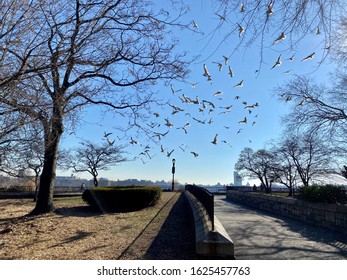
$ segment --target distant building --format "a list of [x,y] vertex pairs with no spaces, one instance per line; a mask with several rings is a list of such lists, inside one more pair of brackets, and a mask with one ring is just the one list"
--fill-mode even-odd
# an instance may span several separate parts
[[112,181],[111,181],[106,178],[100,178],[99,181],[99,186],[104,186],[102,187],[110,186],[112,185]]
[[84,183],[85,184],[87,184],[88,181],[87,180],[78,178],[72,175],[70,176],[57,176],[55,182],[55,187],[61,187],[65,188],[72,187],[76,187],[80,186]]
[[238,172],[234,171],[234,186],[242,186],[242,178],[239,174]]

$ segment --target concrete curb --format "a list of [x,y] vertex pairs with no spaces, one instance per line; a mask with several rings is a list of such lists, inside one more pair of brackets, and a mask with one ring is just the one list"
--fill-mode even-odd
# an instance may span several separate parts
[[214,215],[215,223],[215,228],[212,232],[212,226],[205,209],[199,201],[188,191],[184,191],[193,213],[195,224],[195,231],[196,255],[202,258],[213,259],[235,259],[234,250],[234,244],[232,240],[217,217]]

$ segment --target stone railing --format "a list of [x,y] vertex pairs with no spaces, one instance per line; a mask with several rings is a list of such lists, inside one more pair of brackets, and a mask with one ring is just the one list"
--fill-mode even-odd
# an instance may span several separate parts
[[233,190],[229,190],[226,195],[227,199],[238,203],[256,208],[262,210],[303,221],[312,224],[339,231],[346,233],[347,231],[347,205],[328,204],[320,203],[312,203],[296,199],[295,198],[271,196],[247,192],[248,193]]
[[198,258],[207,259],[235,259],[234,250],[234,244],[232,240],[216,216],[214,216],[214,225],[213,230],[209,215],[208,215],[204,206],[191,192],[185,190],[184,193],[188,201],[192,211],[194,217],[195,229],[195,246],[196,254]]
[[210,219],[212,228],[212,231],[214,231],[214,195],[207,190],[201,187],[194,185],[185,185],[185,190],[190,192],[203,206]]

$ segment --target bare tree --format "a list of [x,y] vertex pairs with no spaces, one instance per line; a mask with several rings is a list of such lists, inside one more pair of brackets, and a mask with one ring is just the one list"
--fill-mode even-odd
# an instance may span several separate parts
[[86,141],[80,142],[81,146],[75,149],[75,152],[69,155],[69,164],[72,169],[76,172],[87,172],[92,175],[95,188],[98,186],[98,175],[101,170],[109,170],[109,168],[127,160],[126,158],[122,156],[124,154],[123,147],[115,146],[114,141],[110,142],[109,140],[104,142],[100,145],[90,141]]
[[[19,23],[2,32],[1,40],[9,43],[1,47],[0,105],[3,109],[2,114],[16,114],[32,121],[37,121],[41,124],[44,138],[44,163],[40,179],[40,186],[36,206],[31,214],[38,214],[50,211],[54,208],[52,200],[59,144],[65,127],[65,121],[69,115],[77,112],[82,107],[88,104],[105,106],[119,113],[118,117],[126,116],[125,123],[130,120],[130,125],[139,126],[140,110],[145,109],[156,99],[149,88],[159,80],[183,79],[187,73],[187,63],[183,54],[175,53],[175,40],[170,39],[170,28],[174,26],[185,27],[178,22],[183,10],[178,11],[177,18],[172,19],[164,10],[156,11],[150,1],[129,0],[125,1],[57,1],[34,1],[16,6],[16,13],[21,16]],[[5,1],[4,8],[1,12],[9,10],[11,5],[10,1]],[[15,69],[10,74],[4,75],[9,68]],[[9,44],[13,37],[13,44]]]
[[255,152],[251,148],[247,147],[242,150],[240,154],[237,162],[235,165],[235,171],[240,172],[240,176],[252,178],[259,179],[261,183],[261,187],[265,189],[266,192],[271,192],[271,186],[275,179],[273,169],[274,155],[265,149],[261,149]]
[[325,86],[316,84],[310,77],[297,77],[285,85],[280,87],[275,90],[281,99],[292,104],[292,109],[290,113],[284,117],[284,122],[287,123],[292,131],[296,129],[307,130],[312,134],[317,133],[324,136],[326,141],[332,143],[335,147],[336,155],[345,155],[347,150],[347,142],[345,136],[347,132],[346,126],[347,122],[347,103],[346,94],[342,79],[336,80],[337,86],[333,88],[328,88]]
[[[2,157],[0,164],[0,171],[14,177],[22,178],[24,176],[35,183],[35,201],[38,192],[39,184],[39,178],[43,165],[43,160],[44,146],[39,127],[33,125],[23,126],[17,129],[6,137],[2,138],[3,142],[0,145],[0,150]],[[24,169],[26,172],[22,173]],[[32,174],[33,171],[34,177]]]
[[333,154],[329,146],[327,146],[317,134],[312,134],[308,132],[302,132],[300,133],[292,133],[285,135],[280,144],[280,149],[282,158],[288,160],[291,164],[295,166],[296,170],[301,181],[304,186],[308,186],[313,179],[319,180],[318,178],[325,174],[330,173],[333,161]]
[[286,186],[289,191],[289,196],[293,196],[295,192],[295,187],[297,186],[297,182],[299,178],[298,176],[298,172],[294,163],[292,159],[288,153],[287,147],[282,145],[282,142],[276,144],[271,148],[271,152],[274,156],[274,160],[272,163],[273,172],[274,172],[275,181]]
[[330,152],[340,167],[345,165],[345,159],[347,152],[346,130],[347,118],[347,101],[346,94],[347,84],[346,51],[346,41],[347,21],[345,13],[338,22],[333,31],[334,36],[332,36],[334,42],[329,45],[328,50],[332,54],[333,62],[336,62],[338,67],[333,73],[330,73],[331,80],[329,85],[323,85],[318,83],[309,76],[297,76],[291,81],[282,86],[275,89],[276,94],[283,100],[290,104],[292,109],[290,113],[284,118],[284,123],[289,124],[291,131],[297,130],[306,131],[311,134],[319,134],[327,146],[330,146]]

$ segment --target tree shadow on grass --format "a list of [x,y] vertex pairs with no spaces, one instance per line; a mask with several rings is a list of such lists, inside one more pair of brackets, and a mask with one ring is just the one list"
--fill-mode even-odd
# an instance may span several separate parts
[[93,233],[82,231],[77,231],[74,236],[71,236],[67,238],[61,242],[57,244],[51,246],[48,248],[58,247],[65,244],[72,243],[76,242],[77,241],[85,239],[93,235]]
[[173,260],[196,259],[195,252],[195,233],[194,222],[190,207],[185,196],[181,194],[174,206],[172,208],[166,220],[162,226],[158,234],[148,249],[143,259],[158,260]]
[[97,210],[90,206],[75,206],[73,207],[60,207],[55,209],[55,213],[58,215],[65,216],[84,217],[89,217],[98,216],[102,214],[102,212]]

